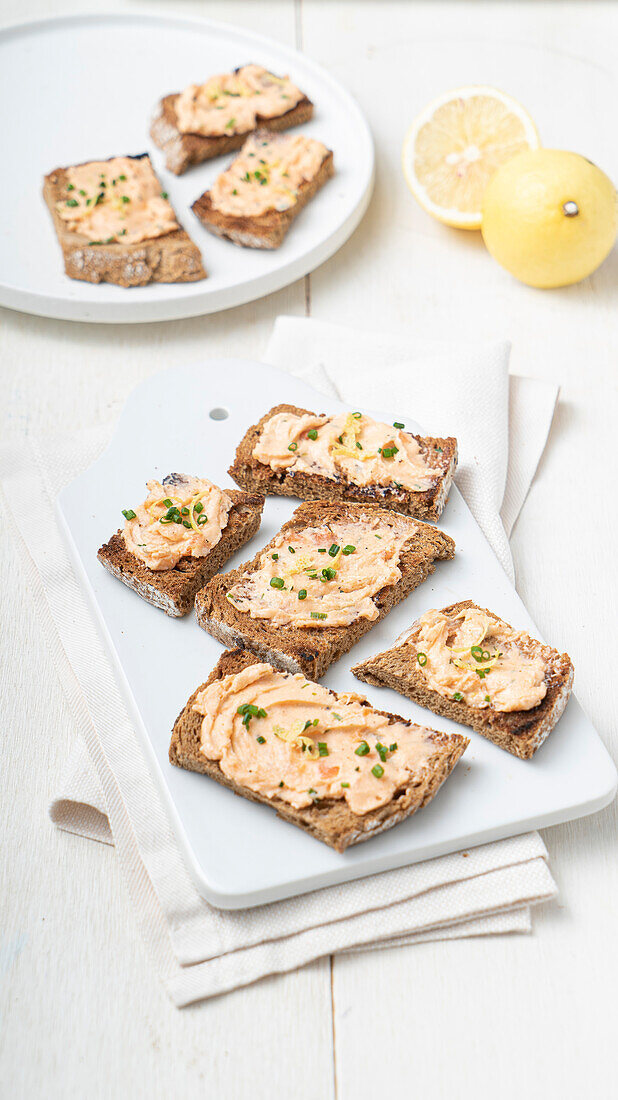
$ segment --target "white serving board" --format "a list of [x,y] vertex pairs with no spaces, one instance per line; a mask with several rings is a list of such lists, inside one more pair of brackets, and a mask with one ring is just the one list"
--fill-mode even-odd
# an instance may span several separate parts
[[[11,27],[0,32],[0,100],[20,106],[0,114],[0,147],[10,152],[11,168],[3,173],[3,201],[0,213],[0,305],[58,319],[112,323],[158,321],[190,317],[222,310],[262,297],[292,283],[325,261],[346,241],[361,220],[372,193],[375,157],[371,134],[357,103],[326,71],[300,53],[249,31],[204,19],[137,13],[65,16]],[[320,139],[334,151],[336,174],[299,215],[281,247],[273,252],[241,248],[211,235],[201,225],[189,207],[232,159],[228,154],[176,176],[165,170],[163,153],[154,146],[148,134],[153,107],[163,95],[248,62],[260,63],[277,73],[288,73],[315,104],[315,119],[294,130]],[[128,288],[76,281],[65,276],[61,251],[41,192],[43,176],[55,168],[89,160],[148,151],[180,221],[201,250],[209,278],[200,282]]]
[[[270,808],[248,802],[205,777],[169,765],[168,750],[173,722],[194,688],[206,680],[223,648],[199,627],[193,615],[176,621],[146,603],[107,573],[96,560],[96,551],[122,523],[121,510],[144,498],[146,479],[176,471],[202,474],[225,486],[234,486],[226,472],[242,434],[273,404],[284,401],[332,414],[347,407],[274,368],[246,360],[213,360],[160,373],[138,387],[127,402],[111,445],[101,458],[59,495],[58,510],[78,571],[93,603],[102,632],[196,886],[211,903],[228,909],[268,902],[591,813],[607,805],[616,791],[616,769],[605,747],[574,697],[556,728],[531,762],[518,760],[466,728],[432,714],[393,692],[360,684],[349,671],[352,664],[387,647],[422,611],[468,597],[494,610],[515,626],[539,634],[456,488],[452,491],[440,524],[456,541],[455,560],[438,564],[435,573],[330,669],[322,682],[335,690],[360,690],[377,706],[440,730],[469,733],[471,744],[452,775],[429,806],[383,835],[338,854],[294,826],[280,820]],[[229,567],[251,558],[277,531],[298,502],[270,496],[266,502],[261,530],[229,563]],[[372,414],[387,422],[403,419],[409,429],[420,430],[396,403],[392,409]],[[229,413],[225,419],[211,419],[211,409]]]

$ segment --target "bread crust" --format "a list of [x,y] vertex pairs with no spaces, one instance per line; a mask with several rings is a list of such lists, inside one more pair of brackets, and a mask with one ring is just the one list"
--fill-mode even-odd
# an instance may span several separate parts
[[257,116],[256,125],[252,130],[229,135],[207,136],[197,134],[183,133],[178,129],[175,105],[180,93],[172,93],[162,98],[156,106],[151,123],[150,135],[155,145],[164,151],[166,168],[176,175],[182,175],[188,168],[219,156],[228,154],[241,148],[249,134],[262,127],[279,132],[304,123],[312,119],[314,108],[312,103],[305,95],[294,108],[275,118],[267,119]]
[[[64,258],[65,273],[71,278],[92,283],[108,282],[124,287],[142,286],[152,282],[173,283],[199,281],[207,277],[199,250],[184,229],[180,228],[157,238],[151,238],[135,244],[114,243],[90,244],[87,235],[71,231],[57,213],[56,203],[67,197],[67,168],[58,168],[44,177],[43,196],[52,217],[56,233]],[[149,154],[141,154],[137,159]]]
[[[384,587],[372,598],[380,614],[376,620],[359,619],[348,626],[326,628],[270,626],[238,610],[225,597],[235,583],[258,568],[260,559],[274,543],[274,538],[252,560],[227,573],[216,576],[197,594],[195,604],[198,623],[227,647],[250,649],[260,658],[285,671],[300,672],[315,680],[322,676],[330,665],[351,648],[369,630],[426,578],[435,568],[435,560],[452,559],[456,546],[451,538],[436,528],[419,522],[416,532],[404,546],[400,556],[399,566],[402,576],[397,584]],[[293,534],[313,524],[369,515],[383,517],[385,511],[376,504],[337,503],[326,501],[302,503],[278,534]]]
[[[390,803],[365,815],[354,814],[343,799],[325,799],[307,808],[296,809],[282,799],[265,797],[244,786],[237,784],[223,773],[217,761],[209,759],[201,752],[201,728],[203,717],[191,709],[198,693],[214,681],[236,673],[260,660],[254,654],[242,648],[224,653],[206,682],[193,693],[174,724],[169,753],[170,762],[176,766],[207,775],[242,797],[271,806],[281,818],[301,828],[339,852],[343,852],[348,846],[367,840],[399,823],[431,801],[453,769],[469,743],[468,739],[460,735],[450,735],[431,731],[437,752],[414,780],[396,791]],[[384,711],[376,711],[393,722],[407,720]]]
[[280,247],[293,221],[317,192],[334,174],[334,162],[333,153],[329,151],[313,179],[302,183],[298,190],[298,198],[293,206],[283,211],[270,210],[259,216],[245,216],[229,215],[213,208],[210,191],[205,192],[192,204],[192,209],[203,226],[216,236],[227,239],[240,246],[260,249],[273,250]]
[[152,605],[162,610],[171,617],[182,617],[192,610],[196,593],[206,582],[218,572],[233,553],[251,539],[260,527],[264,497],[235,490],[225,490],[234,502],[220,540],[204,558],[182,558],[173,569],[157,571],[149,569],[141,560],[127,550],[121,530],[117,531],[106,544],[99,549],[97,556],[102,565],[114,576]]
[[[412,632],[405,641],[354,666],[351,671],[359,679],[372,685],[389,687],[435,713],[468,726],[500,747],[522,759],[530,759],[545,740],[562,715],[572,689],[574,670],[568,653],[562,654],[526,634],[520,645],[521,650],[530,655],[540,656],[547,664],[546,682],[548,691],[539,706],[525,711],[501,712],[491,708],[473,708],[465,702],[447,698],[429,688],[417,665]],[[466,600],[443,608],[443,613],[450,615],[469,608],[478,608],[472,600]],[[494,613],[484,608],[479,608],[494,620],[512,628]]]
[[400,490],[395,487],[359,486],[341,479],[334,479],[314,474],[275,471],[252,456],[253,451],[265,423],[277,413],[287,412],[297,415],[316,415],[313,411],[285,403],[275,406],[265,413],[256,424],[250,426],[237,448],[234,462],[227,472],[241,488],[265,494],[298,497],[305,500],[325,499],[377,503],[400,513],[424,520],[437,520],[444,509],[457,465],[457,440],[453,437],[443,438],[414,436],[425,454],[431,454],[431,461],[442,469],[443,473],[436,487],[420,492]]

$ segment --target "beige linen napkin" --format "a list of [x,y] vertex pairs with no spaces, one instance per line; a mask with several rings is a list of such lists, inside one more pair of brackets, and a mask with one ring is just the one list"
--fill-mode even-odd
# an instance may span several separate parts
[[[53,821],[62,828],[108,843],[114,843],[147,947],[172,1000],[179,1006],[253,982],[266,974],[292,969],[331,953],[473,935],[531,930],[529,905],[555,896],[556,888],[547,865],[544,845],[535,832],[269,905],[236,912],[216,910],[197,894],[179,853],[167,816],[131,723],[85,597],[72,568],[54,516],[53,502],[59,490],[98,457],[112,431],[107,427],[61,439],[11,445],[0,450],[0,471],[10,524],[22,551],[20,557],[58,672],[80,733],[62,789],[49,808]],[[334,332],[335,370],[329,362],[330,326],[281,318],[266,358],[276,361],[288,345],[290,367],[300,374],[319,362],[324,387],[329,372],[345,397],[344,358],[345,329]],[[438,428],[420,405],[429,381],[409,392],[406,381],[425,364],[425,349],[417,353],[409,344],[400,387],[395,382],[396,361],[392,363],[388,402],[364,398],[363,355],[351,354],[357,381],[353,401],[379,408],[397,398],[398,407],[436,432]],[[508,391],[508,347],[488,344],[468,351],[476,376],[488,384],[494,372]],[[549,429],[550,414],[534,437],[528,430],[526,467],[532,475]],[[458,347],[441,348],[442,371],[459,372],[462,359]],[[19,503],[28,498],[40,521],[30,526]],[[318,361],[306,348],[313,339],[322,350]],[[372,375],[369,337],[363,343]],[[520,503],[529,487],[521,477]],[[352,347],[359,334],[347,333]],[[495,432],[506,427],[503,415]],[[501,394],[505,411],[509,397]]]

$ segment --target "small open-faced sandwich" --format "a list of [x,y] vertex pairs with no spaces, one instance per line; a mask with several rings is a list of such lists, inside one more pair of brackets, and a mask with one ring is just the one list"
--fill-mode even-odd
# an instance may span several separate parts
[[428,610],[386,651],[364,661],[352,668],[354,675],[368,683],[392,688],[433,712],[469,726],[502,748],[523,759],[532,757],[562,715],[572,689],[573,666],[569,657],[512,627],[493,613],[467,600],[439,610]]
[[234,463],[227,472],[242,488],[266,494],[293,496],[306,500],[317,499],[371,501],[402,513],[430,520],[439,518],[446,502],[457,463],[457,442],[455,438],[422,437],[409,433],[401,421],[390,424],[379,422],[358,411],[330,416],[282,403],[272,408],[246,432],[237,449]]
[[441,733],[372,707],[361,695],[336,693],[299,675],[281,672],[242,648],[224,653],[207,681],[193,693],[174,725],[169,756],[173,765],[205,774],[244,797],[273,807],[281,817],[339,851],[375,836],[409,817],[434,797],[469,744],[467,737]]
[[196,592],[222,567],[237,549],[245,544],[259,529],[264,500],[262,496],[231,490],[223,490],[207,479],[173,472],[161,481],[152,480],[147,483],[148,494],[143,503],[123,511],[125,524],[98,552],[98,559],[108,571],[150,603],[174,617],[182,617],[192,609]]
[[242,646],[278,667],[317,679],[393,608],[434,571],[436,561],[454,557],[454,541],[437,528],[372,504],[314,502],[302,503],[278,533],[252,561],[212,578],[196,596],[196,614],[199,624],[226,646]]
[[56,169],[45,177],[43,195],[52,216],[56,232],[63,254],[66,274],[73,279],[95,283],[108,282],[124,287],[142,286],[151,282],[170,283],[196,281],[206,278],[200,252],[179,223],[167,195],[154,172],[148,154],[137,156],[122,156]]
[[169,94],[158,103],[149,132],[155,144],[166,152],[166,168],[178,175],[184,173],[189,167],[241,148],[248,134],[265,125],[272,131],[281,131],[308,121],[313,115],[313,103],[286,77],[276,76],[260,65],[249,64],[227,73],[212,76],[203,84],[191,84],[180,93]]
[[275,134],[266,130],[259,130],[248,138],[237,158],[215,181],[212,187],[193,203],[192,209],[207,230],[240,246],[262,249],[276,249],[281,245],[294,219],[334,172],[333,154],[321,142],[300,134]]

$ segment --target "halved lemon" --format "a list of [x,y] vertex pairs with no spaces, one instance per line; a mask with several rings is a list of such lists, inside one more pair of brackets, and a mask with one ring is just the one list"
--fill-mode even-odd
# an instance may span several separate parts
[[468,86],[449,91],[428,105],[417,117],[408,131],[402,153],[403,170],[412,193],[425,210],[444,223],[458,228],[477,229],[481,226],[483,196],[489,180],[498,167],[520,152],[540,147],[539,135],[532,119],[517,101],[499,90],[485,86]]

